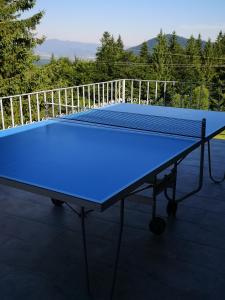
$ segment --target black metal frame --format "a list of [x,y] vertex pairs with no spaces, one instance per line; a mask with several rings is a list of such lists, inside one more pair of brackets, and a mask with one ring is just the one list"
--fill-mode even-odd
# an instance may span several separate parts
[[81,222],[82,241],[84,254],[85,272],[86,280],[86,284],[87,290],[89,297],[91,294],[90,284],[89,273],[88,258],[87,247],[86,235],[85,224],[85,219],[89,213],[93,211],[94,210],[86,210],[86,212],[84,207],[82,207],[80,208],[80,212],[78,211],[68,203],[66,201],[65,204],[66,205],[80,218]]
[[[188,198],[197,193],[201,190],[203,184],[204,172],[204,160],[205,150],[205,146],[206,138],[205,140],[206,128],[206,119],[202,119],[201,137],[200,158],[199,171],[198,183],[197,187],[193,190],[184,195],[177,199],[176,200],[174,199],[176,191],[175,192],[173,187],[173,195],[172,198],[169,196],[167,187],[164,191],[165,197],[166,197],[168,201],[174,201],[177,203],[178,203]],[[178,165],[183,159],[176,163]],[[174,187],[176,187],[176,183],[175,185]]]
[[[183,196],[176,200],[177,204],[178,203],[184,200],[197,193],[201,190],[203,184],[204,170],[204,163],[205,147],[206,141],[204,137],[205,133],[205,128],[202,128],[202,139],[201,146],[200,159],[199,172],[199,176],[197,188]],[[224,175],[221,179],[215,179],[212,174],[212,168],[211,153],[210,140],[207,140],[208,156],[208,165],[209,177],[213,183],[219,184],[225,181],[225,172]],[[168,193],[168,189],[166,188],[164,191],[165,197],[166,197],[168,201],[174,201],[174,195],[171,198]],[[175,193],[174,188],[172,193],[174,194]],[[203,120],[204,122],[202,123],[205,123],[204,118]],[[201,124],[203,125],[205,126],[205,124]],[[181,161],[178,163],[179,164]]]
[[111,289],[110,296],[110,300],[112,300],[115,288],[117,276],[117,272],[118,268],[119,258],[121,246],[122,236],[124,224],[124,199],[122,199],[120,203],[120,225],[118,238],[116,254],[115,259],[113,271],[113,276]]
[[219,179],[215,179],[213,175],[212,176],[212,171],[211,156],[211,149],[210,142],[209,139],[207,143],[208,149],[208,164],[209,176],[212,181],[217,184],[222,183],[224,180],[225,182],[225,174],[224,172],[223,178]]
[[[66,201],[65,204],[80,218],[81,222],[82,240],[84,257],[85,269],[86,284],[88,295],[91,296],[90,280],[89,275],[88,255],[87,246],[86,232],[85,223],[85,219],[89,213],[93,211],[94,210],[86,210],[86,212],[84,207],[81,207],[80,212],[78,211],[69,204]],[[115,288],[117,278],[117,274],[119,259],[121,246],[122,236],[124,224],[124,197],[120,202],[120,217],[119,230],[115,260],[113,268],[113,273],[112,284],[110,294],[110,300],[112,300]]]
[[[171,172],[175,173],[174,174],[174,180],[172,184],[172,198],[168,200],[170,201],[170,202],[174,204],[176,201],[176,194],[177,178],[177,171],[178,163],[177,161],[174,165],[174,166]],[[167,187],[164,191],[166,192],[167,191]]]

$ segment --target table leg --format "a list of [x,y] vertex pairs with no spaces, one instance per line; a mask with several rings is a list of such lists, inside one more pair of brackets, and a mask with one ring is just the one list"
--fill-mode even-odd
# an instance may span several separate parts
[[120,209],[120,226],[118,239],[117,246],[116,255],[114,265],[113,273],[113,277],[111,289],[110,298],[112,300],[115,288],[117,276],[118,265],[120,252],[121,246],[122,235],[123,231],[124,219],[124,199],[121,200]]
[[88,263],[87,248],[86,238],[85,223],[85,218],[86,216],[85,211],[83,206],[81,209],[80,215],[81,221],[82,237],[83,245],[84,257],[85,265],[86,281],[87,289],[89,296],[90,294],[90,288],[89,271]]

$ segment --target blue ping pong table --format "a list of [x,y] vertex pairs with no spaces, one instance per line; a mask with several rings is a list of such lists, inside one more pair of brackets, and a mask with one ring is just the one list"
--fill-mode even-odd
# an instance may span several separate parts
[[[209,176],[215,183],[222,182],[225,178],[215,179],[212,174],[211,163],[210,140],[216,135],[225,129],[225,112],[217,112],[154,106],[128,104],[122,103],[79,113],[5,130],[0,132],[0,183],[48,196],[54,204],[59,206],[65,203],[77,213],[81,220],[82,238],[84,253],[87,287],[90,293],[86,239],[85,218],[90,211],[95,210],[103,211],[120,200],[120,225],[113,272],[113,277],[110,298],[112,298],[115,286],[124,220],[124,202],[127,197],[139,192],[147,187],[152,189],[152,217],[148,227],[154,234],[161,234],[165,228],[165,221],[156,214],[156,198],[159,193],[164,192],[168,200],[167,211],[168,215],[175,215],[177,210],[177,204],[200,190],[203,182],[205,145],[207,144],[209,161]],[[176,195],[177,169],[179,165],[186,156],[197,148],[200,148],[199,167],[199,174],[197,180],[197,186],[191,191],[178,199]],[[76,210],[73,205],[80,208]]]

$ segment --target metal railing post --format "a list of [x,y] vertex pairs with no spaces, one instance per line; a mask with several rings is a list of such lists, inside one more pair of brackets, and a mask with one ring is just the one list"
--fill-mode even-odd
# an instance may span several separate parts
[[125,103],[126,101],[126,81],[124,78],[122,81],[122,102]]
[[5,128],[4,116],[3,109],[3,102],[1,101],[3,101],[1,97],[0,102],[1,117],[2,127],[4,130]]

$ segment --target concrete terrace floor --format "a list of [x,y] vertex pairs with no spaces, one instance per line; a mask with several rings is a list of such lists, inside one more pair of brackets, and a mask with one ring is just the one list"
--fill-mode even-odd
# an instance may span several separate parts
[[[126,201],[125,223],[117,282],[114,299],[132,300],[159,299],[225,299],[225,184],[215,185],[208,179],[208,172],[206,168],[203,190],[196,195],[180,204],[177,215],[176,220],[167,220],[167,228],[165,233],[159,237],[153,235],[148,229],[151,209],[150,205]],[[54,207],[49,199],[44,197],[0,185],[0,300],[21,299],[55,299],[89,299],[86,293],[80,223],[76,215],[66,207]],[[86,219],[91,283],[93,299],[108,299],[112,275],[112,264],[114,257],[118,227],[119,206],[115,205],[103,213],[92,212]],[[179,191],[184,192],[190,189],[195,182],[198,160],[197,150],[183,162],[180,169],[178,187]],[[225,167],[225,141],[213,141],[212,148],[214,173],[222,177]],[[162,194],[158,203],[158,213],[166,218],[166,202]]]

